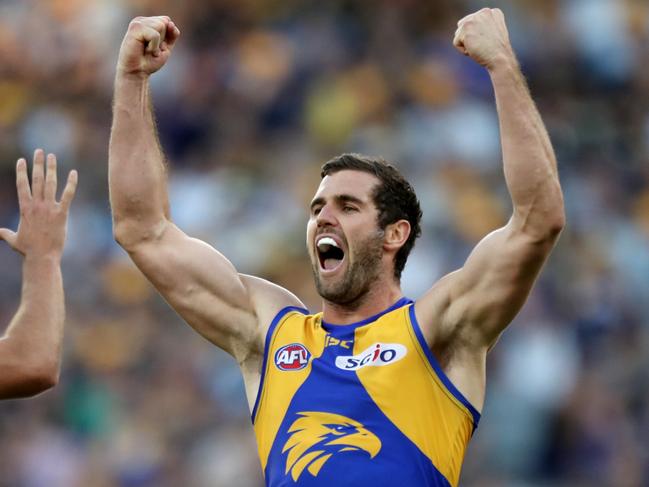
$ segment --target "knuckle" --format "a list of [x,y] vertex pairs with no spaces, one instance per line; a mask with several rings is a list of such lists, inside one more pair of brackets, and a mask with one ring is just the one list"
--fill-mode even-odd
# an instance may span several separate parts
[[158,29],[165,26],[165,24],[160,18],[154,17],[149,17],[144,20],[143,24],[149,27],[154,29]]

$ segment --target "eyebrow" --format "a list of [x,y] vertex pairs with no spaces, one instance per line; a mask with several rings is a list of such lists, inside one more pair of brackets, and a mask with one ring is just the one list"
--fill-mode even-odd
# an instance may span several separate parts
[[[333,197],[334,200],[339,204],[347,203],[348,202],[354,203],[360,206],[364,206],[365,202],[357,197],[347,194],[340,194]],[[314,207],[319,205],[323,205],[326,201],[324,197],[318,197],[311,201],[310,210],[313,211]]]

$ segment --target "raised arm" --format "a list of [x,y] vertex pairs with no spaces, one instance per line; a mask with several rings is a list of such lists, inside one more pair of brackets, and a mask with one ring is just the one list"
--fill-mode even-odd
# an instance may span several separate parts
[[70,173],[60,202],[56,202],[56,157],[52,154],[47,155],[47,171],[45,172],[45,156],[42,150],[37,150],[34,156],[32,186],[30,190],[25,159],[20,159],[17,164],[17,186],[20,210],[20,221],[17,233],[5,228],[0,229],[0,237],[23,256],[23,279],[21,301],[17,311],[0,342],[0,399],[32,396],[52,387],[58,382],[64,319],[64,293],[60,265],[65,238],[68,210],[76,188],[77,178],[76,170]]
[[506,225],[485,237],[475,248],[462,268],[439,281],[417,305],[417,316],[427,325],[425,332],[434,349],[445,350],[460,343],[479,351],[487,349],[493,345],[502,331],[511,321],[523,305],[564,224],[564,209],[555,156],[547,133],[527,87],[510,44],[504,17],[500,9],[483,9],[459,21],[454,43],[460,51],[485,67],[488,71],[493,84],[500,126],[505,178],[513,205],[513,214]]
[[180,32],[168,17],[137,17],[130,23],[120,49],[115,82],[112,128],[109,149],[109,176],[110,198],[114,224],[114,232],[120,244],[128,250],[136,244],[155,238],[166,229],[169,213],[164,158],[157,138],[149,88],[149,76],[161,68],[167,61]]
[[165,65],[181,32],[168,16],[135,18],[129,26],[120,50],[115,83],[113,123],[109,151],[109,184],[115,238],[164,297],[189,324],[209,340],[227,351],[242,363],[252,353],[260,354],[263,346],[264,325],[269,323],[274,312],[287,305],[299,304],[296,298],[286,291],[263,280],[240,275],[226,258],[206,243],[187,236],[170,220],[164,157],[157,138],[149,88],[149,76]]

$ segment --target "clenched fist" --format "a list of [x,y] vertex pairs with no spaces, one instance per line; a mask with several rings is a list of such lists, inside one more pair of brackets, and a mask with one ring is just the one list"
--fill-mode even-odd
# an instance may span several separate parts
[[510,42],[504,16],[500,9],[483,8],[479,11],[465,17],[458,22],[458,28],[455,33],[453,43],[458,50],[489,70],[493,69],[498,62],[511,60],[515,58]]
[[157,16],[155,17],[137,17],[131,21],[120,48],[117,70],[118,75],[140,75],[147,76],[161,69],[169,58],[174,45],[181,32],[168,16]]

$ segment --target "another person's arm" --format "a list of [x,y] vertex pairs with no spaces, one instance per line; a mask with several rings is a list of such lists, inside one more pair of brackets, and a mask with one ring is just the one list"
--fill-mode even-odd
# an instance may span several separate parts
[[555,244],[565,221],[562,195],[554,152],[542,120],[533,101],[510,44],[504,17],[499,9],[484,9],[459,21],[454,43],[459,50],[487,69],[493,84],[500,125],[505,180],[513,203],[513,214],[506,225],[485,237],[472,252],[462,268],[439,281],[417,305],[416,312],[433,347],[446,352],[459,346],[478,352],[488,350],[522,307],[544,263]]
[[17,311],[0,342],[0,399],[32,396],[52,387],[58,382],[65,311],[63,286],[60,264],[65,239],[68,210],[76,189],[77,171],[70,172],[60,203],[56,201],[57,180],[56,175],[56,157],[52,154],[48,155],[45,170],[45,156],[42,150],[37,150],[34,155],[31,190],[28,179],[26,160],[20,159],[17,164],[17,186],[20,211],[20,223],[16,232],[4,228],[0,230],[0,237],[23,256],[23,277],[21,301]]
[[188,236],[170,220],[166,168],[157,136],[149,88],[149,77],[167,62],[180,32],[168,16],[135,18],[130,24],[121,46],[115,82],[113,121],[109,151],[109,186],[115,238],[164,297],[195,330],[242,362],[252,353],[260,356],[263,348],[263,324],[269,323],[273,313],[283,306],[300,304],[296,298],[286,291],[263,280],[241,275],[225,257],[206,243]]

